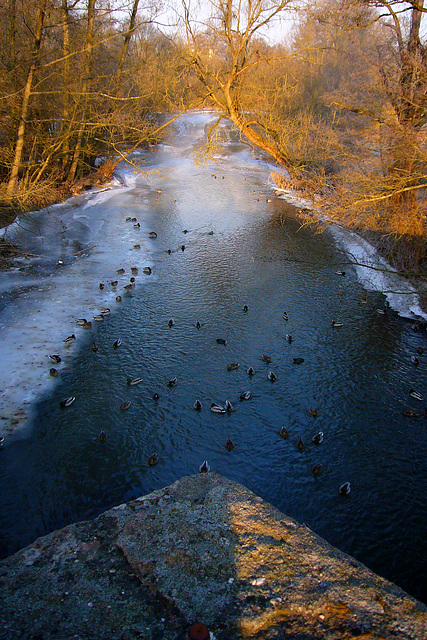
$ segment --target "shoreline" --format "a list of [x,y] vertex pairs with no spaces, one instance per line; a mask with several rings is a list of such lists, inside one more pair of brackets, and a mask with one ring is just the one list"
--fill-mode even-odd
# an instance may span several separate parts
[[[275,186],[276,195],[301,211],[301,215],[314,217],[313,225],[321,223],[323,218],[327,223],[326,229],[330,229],[335,242],[349,258],[349,265],[355,268],[360,282],[369,290],[376,291],[384,294],[392,307],[403,317],[418,322],[427,320],[427,278],[420,277],[412,278],[400,273],[381,255],[373,242],[360,230],[354,230],[329,220],[320,206],[316,206],[314,200],[302,196],[295,190]],[[413,301],[408,303],[409,313],[404,314],[401,309],[402,303],[397,300],[396,296],[411,297],[415,295],[418,299],[418,304]],[[389,283],[385,286],[378,286],[379,281],[388,276],[395,285],[397,280],[401,280],[403,290],[399,292],[394,292]],[[353,246],[359,254],[359,260],[351,260],[357,256],[349,250]],[[356,245],[352,244],[352,240],[356,241]],[[371,271],[372,277],[367,274]],[[341,236],[340,240],[336,236]]]

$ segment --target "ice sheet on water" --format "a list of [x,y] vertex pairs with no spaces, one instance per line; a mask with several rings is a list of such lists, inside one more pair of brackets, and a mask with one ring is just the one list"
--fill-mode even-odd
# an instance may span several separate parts
[[[17,259],[13,269],[2,274],[0,292],[0,326],[2,346],[0,353],[0,432],[7,433],[24,424],[31,413],[33,403],[52,387],[58,379],[50,376],[49,371],[52,366],[60,372],[71,364],[81,346],[93,339],[93,329],[82,329],[75,321],[82,317],[92,321],[103,306],[110,307],[112,312],[121,305],[115,301],[117,294],[124,295],[123,286],[129,282],[132,266],[152,266],[149,254],[150,245],[147,232],[151,229],[147,220],[148,211],[139,201],[137,215],[141,228],[136,230],[133,224],[125,221],[132,203],[131,186],[98,191],[31,215],[27,222],[17,221],[6,230],[7,238],[18,240],[32,256]],[[56,366],[48,359],[51,354],[59,354],[63,362]],[[69,348],[63,341],[68,335],[76,335],[76,341]],[[110,284],[114,279],[119,281],[116,291]],[[125,268],[125,275],[116,274],[117,268]],[[141,249],[136,251],[132,248],[135,243],[141,244]],[[100,290],[99,283],[105,284],[104,290]]]
[[389,302],[391,307],[403,317],[414,318],[427,318],[427,314],[420,309],[419,298],[415,288],[403,278],[377,253],[376,249],[365,240],[352,231],[332,225],[329,228],[336,242],[348,256],[356,271],[360,283],[368,290],[383,292]]
[[310,208],[313,207],[313,201],[309,199],[301,197],[302,196],[295,191],[290,189],[282,189],[275,186],[275,190],[278,196],[282,199],[298,208],[302,208],[306,207]]

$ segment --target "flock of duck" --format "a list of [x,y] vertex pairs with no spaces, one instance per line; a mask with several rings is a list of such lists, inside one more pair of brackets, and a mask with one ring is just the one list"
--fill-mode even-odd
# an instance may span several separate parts
[[[104,321],[106,317],[110,315],[111,311],[110,307],[101,306],[98,313],[92,317],[92,320],[85,318],[78,318],[75,323],[83,329],[91,329],[93,326],[93,322],[100,323]],[[117,289],[120,283],[118,277],[126,275],[126,270],[122,267],[116,270],[117,279],[110,280],[107,284],[111,287],[111,291],[117,294],[114,299],[119,304],[123,299],[121,294],[117,293]],[[130,269],[131,275],[127,283],[123,285],[124,295],[129,295],[136,285],[136,277],[139,273],[139,268],[133,265]],[[70,396],[61,400],[59,404],[61,408],[66,408],[71,406],[76,400],[76,396]],[[70,348],[76,339],[76,335],[74,333],[63,339],[64,347]],[[47,356],[51,364],[58,365],[63,361],[59,354],[52,354]],[[127,217],[125,222],[133,222],[135,228],[140,229],[140,224],[135,217]],[[54,377],[58,377],[59,373],[57,367],[51,367],[49,371],[50,376]],[[118,349],[122,344],[122,340],[118,337],[112,344],[113,349]],[[146,275],[151,275],[152,271],[151,266],[143,266],[142,273]],[[129,385],[134,385],[143,382],[141,378],[127,380]],[[107,434],[102,430],[99,435],[99,440],[104,443],[107,439]],[[120,405],[120,410],[125,410],[129,408],[131,404],[129,400]],[[99,291],[106,291],[106,286],[105,282],[100,282],[98,286]],[[99,348],[95,340],[91,345],[91,350],[96,353]],[[133,250],[141,250],[141,244],[137,243],[133,245]],[[152,239],[157,237],[156,232],[151,232],[147,235]],[[159,189],[156,193],[162,193]]]
[[[94,322],[102,322],[110,313],[110,308],[103,306],[92,319],[78,318],[75,323],[83,329],[91,329]],[[210,406],[210,411],[216,414],[224,414],[234,412],[234,407],[228,398],[223,405],[212,402]],[[127,284],[121,283],[125,295],[131,293],[136,283],[136,277],[139,273],[139,268],[133,265],[130,269],[131,275]],[[73,395],[60,400],[60,408],[68,408],[77,400]],[[348,495],[351,491],[351,483],[347,481],[340,486],[337,492],[341,495]],[[318,431],[311,439],[313,444],[320,445],[324,442],[324,432]],[[159,454],[155,452],[149,456],[147,462],[148,466],[155,466],[159,460]],[[318,476],[323,472],[322,464],[317,463],[310,469],[313,476]],[[128,386],[135,386],[144,381],[141,377],[134,377],[126,380]],[[74,332],[63,340],[65,347],[70,347],[76,339]],[[206,459],[199,467],[200,474],[210,472],[210,467]],[[58,365],[61,361],[61,355],[53,354],[48,356],[52,364]],[[137,218],[128,216],[125,221],[133,224],[135,229],[141,229]],[[119,285],[119,278],[107,282],[112,291],[116,292]],[[307,448],[305,443],[300,436],[296,444],[297,450],[302,452]],[[267,379],[273,384],[277,379],[277,374],[271,369],[267,374]],[[248,390],[242,392],[238,399],[242,402],[250,399],[251,394]],[[226,451],[232,451],[236,445],[229,437],[225,443]],[[414,399],[423,400],[421,394],[412,388],[409,393]],[[279,433],[281,438],[288,439],[289,435],[287,428],[282,426]],[[131,405],[131,400],[121,402],[120,411],[126,411]],[[197,398],[193,405],[194,410],[202,411],[202,402]],[[239,368],[239,363],[233,362],[227,365],[227,372]],[[103,429],[99,434],[99,442],[104,443],[107,439],[107,434]],[[417,413],[406,408],[403,412],[404,416],[416,417]],[[122,344],[122,340],[118,337],[112,344],[113,349],[118,349]],[[166,382],[168,387],[172,388],[178,383],[175,377]],[[334,328],[342,327],[343,323],[333,319],[330,324]],[[293,363],[300,366],[305,360],[301,357],[295,357]],[[249,377],[255,376],[255,369],[251,366],[246,370]],[[146,276],[152,273],[151,267],[147,266],[141,270]],[[125,269],[121,266],[117,271],[117,277],[126,275]],[[50,367],[50,375],[54,377],[58,376],[58,370],[54,367]],[[262,361],[269,364],[272,359],[266,354],[262,354]],[[309,407],[309,415],[317,417],[317,410],[313,407]],[[153,240],[157,239],[157,233],[153,231],[148,233],[148,238]],[[227,341],[223,338],[217,338],[216,343],[226,346]],[[293,339],[292,335],[286,333],[285,338],[288,343],[292,343]],[[94,341],[90,347],[94,353],[98,350],[98,345]],[[122,301],[122,295],[117,293],[115,299],[118,304]],[[106,287],[105,282],[100,282],[99,291],[104,291]],[[282,316],[284,321],[288,323],[289,317],[285,310]],[[380,313],[386,314],[388,309],[387,303],[383,310],[376,310]],[[418,357],[413,356],[412,361],[415,366],[419,363]],[[168,322],[169,329],[175,325],[172,317]],[[154,393],[152,397],[155,401],[159,400],[159,393]],[[138,243],[133,245],[133,249],[139,250],[142,246]],[[336,271],[337,275],[346,276],[345,271]],[[183,243],[177,250],[185,251],[186,247]],[[243,307],[243,312],[247,313],[249,309],[246,303]],[[202,327],[198,320],[195,325],[198,330]],[[417,353],[421,354],[423,350],[420,346]],[[360,302],[364,304],[366,300],[366,295]],[[167,253],[171,254],[172,250],[168,248]],[[184,234],[189,232],[184,228]],[[427,417],[427,408],[424,413]],[[157,194],[162,192],[158,189]],[[208,232],[212,235],[213,231]]]
[[[112,312],[109,307],[104,306],[99,308],[99,313],[93,316],[92,321],[85,318],[78,318],[75,323],[83,329],[92,329],[93,322],[100,323]],[[223,405],[214,402],[210,403],[210,411],[215,414],[224,414],[234,412],[232,401],[226,399]],[[130,293],[135,286],[139,268],[135,266],[130,269],[132,275],[126,284],[122,284],[125,295]],[[59,404],[61,408],[68,408],[76,401],[76,396],[70,396],[61,400]],[[339,487],[338,493],[342,495],[348,495],[351,490],[350,482],[346,482]],[[148,466],[155,466],[159,460],[159,454],[155,452],[149,456],[147,462]],[[320,445],[324,439],[324,433],[320,431],[312,437],[312,442],[316,445]],[[128,378],[126,382],[128,386],[136,386],[144,381],[141,377]],[[77,338],[74,333],[65,338],[63,342],[65,347],[70,347]],[[319,476],[323,469],[321,463],[316,463],[311,470],[312,476]],[[240,402],[249,400],[251,396],[250,390],[246,390],[241,393],[238,398]],[[119,285],[119,279],[106,281],[112,291],[116,292]],[[199,473],[206,473],[210,471],[210,467],[206,459],[199,467]],[[48,355],[51,362],[56,365],[61,363],[61,356],[57,354]],[[133,224],[137,230],[141,227],[136,217],[127,217],[126,222]],[[277,379],[277,374],[271,369],[267,374],[267,379],[273,384]],[[231,438],[227,438],[225,445],[226,450],[230,452],[234,449],[235,445]],[[300,436],[296,445],[297,450],[304,452],[306,445]],[[289,434],[287,428],[283,426],[279,432],[280,438],[289,439]],[[131,400],[120,403],[120,411],[126,411],[131,405]],[[202,411],[202,405],[200,400],[196,399],[193,405],[194,411]],[[101,430],[98,437],[100,442],[105,443],[108,437],[105,431]],[[239,368],[239,363],[233,362],[227,365],[227,371],[232,371]],[[173,377],[165,383],[170,389],[177,384],[177,378]],[[122,344],[122,340],[118,337],[112,344],[113,349],[118,349]],[[121,266],[116,272],[118,277],[125,276],[127,271]],[[261,358],[264,363],[271,364],[271,357],[263,353]],[[304,362],[304,358],[295,357],[292,362],[298,366]],[[216,338],[217,344],[226,346],[228,341],[224,338]],[[246,371],[250,378],[255,375],[255,370],[251,365]],[[50,367],[50,376],[58,377],[58,370],[54,367]],[[146,276],[152,273],[151,267],[146,266],[141,270]],[[157,239],[157,233],[153,231],[148,233],[148,239]],[[98,343],[94,342],[90,346],[93,352],[98,352]],[[317,417],[317,410],[312,407],[308,411],[313,417]],[[286,333],[285,338],[288,343],[292,343],[293,339],[292,335]],[[98,287],[100,291],[104,291],[107,283],[101,282]],[[284,321],[288,323],[289,317],[285,310],[282,315]],[[343,326],[340,322],[332,320],[332,327]],[[168,322],[168,328],[174,327],[174,321],[171,317]],[[115,299],[118,304],[122,301],[122,295],[117,294]],[[250,311],[248,305],[243,304],[243,313]],[[161,397],[155,392],[152,397],[156,402]],[[142,246],[138,243],[133,245],[133,249],[139,250]],[[198,320],[195,324],[196,329],[202,328]],[[186,245],[180,245],[179,250],[184,251]],[[167,253],[171,254],[172,250],[168,248]],[[209,235],[213,235],[213,231],[209,231]],[[189,233],[184,228],[183,233]],[[344,271],[339,274],[345,275]],[[156,191],[160,194],[161,190]]]

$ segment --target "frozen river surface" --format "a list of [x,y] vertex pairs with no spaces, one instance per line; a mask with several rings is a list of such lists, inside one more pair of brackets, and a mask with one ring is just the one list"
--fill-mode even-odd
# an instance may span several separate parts
[[[360,261],[376,260],[369,247],[341,229],[319,235],[299,226],[294,207],[275,194],[269,179],[270,166],[258,158],[227,124],[221,124],[214,155],[205,164],[199,150],[215,117],[209,113],[189,113],[178,119],[167,142],[154,151],[141,151],[118,170],[122,180],[107,190],[86,194],[19,223],[6,231],[9,238],[17,238],[32,255],[1,276],[0,429],[6,440],[0,454],[0,551],[5,556],[50,531],[76,520],[91,518],[107,508],[166,485],[187,474],[195,473],[205,459],[213,470],[238,481],[420,599],[426,600],[427,419],[422,415],[427,404],[427,337],[416,299],[404,283],[379,272],[353,266],[344,248]],[[224,404],[229,399],[233,409],[223,414],[212,413],[210,403]],[[338,488],[349,481],[352,493],[341,497]],[[387,291],[392,308],[387,309],[379,285]],[[60,408],[61,400],[76,397],[70,407]],[[159,454],[156,466],[147,464],[152,453]],[[84,328],[76,321],[85,317],[93,326]],[[313,465],[323,465],[320,475],[312,475]],[[62,362],[53,365],[48,355],[58,355]],[[127,385],[127,378],[141,378],[140,384]],[[192,407],[197,399],[203,405],[199,412]],[[224,445],[230,438],[235,446],[229,451]],[[95,321],[105,307],[111,312]],[[322,443],[311,440],[322,431]],[[238,400],[247,390],[250,399]],[[415,389],[422,399],[409,395]]]

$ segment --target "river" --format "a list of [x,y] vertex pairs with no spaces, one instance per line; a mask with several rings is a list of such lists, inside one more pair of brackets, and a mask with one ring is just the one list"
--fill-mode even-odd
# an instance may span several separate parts
[[[4,557],[48,532],[74,521],[92,518],[110,507],[169,484],[187,474],[196,473],[205,459],[212,470],[242,483],[269,502],[420,599],[426,601],[427,418],[422,415],[427,403],[410,395],[411,389],[426,397],[427,335],[414,298],[402,282],[392,284],[407,293],[385,297],[344,252],[365,246],[353,235],[337,229],[318,234],[299,223],[294,207],[276,194],[268,175],[273,168],[250,149],[226,121],[221,123],[208,159],[201,153],[214,113],[188,113],[178,118],[167,141],[154,150],[137,152],[118,169],[120,177],[109,189],[95,190],[19,222],[7,230],[7,237],[21,241],[31,255],[1,277],[0,427],[5,438],[0,454],[0,552]],[[233,409],[223,414],[212,413],[210,403],[223,405],[229,399]],[[340,496],[338,489],[350,481],[351,493]],[[82,317],[93,323],[89,329],[76,323]],[[76,397],[69,407],[60,407],[61,400]],[[147,464],[152,453],[158,453],[157,465]],[[54,365],[48,355],[60,355],[61,363]],[[111,313],[95,321],[105,306]],[[313,475],[313,466],[322,464],[321,474]],[[140,384],[128,385],[127,379],[141,378]],[[418,417],[403,416],[404,410],[417,412]],[[192,408],[196,399],[202,403],[201,411]],[[235,444],[231,451],[225,447],[228,438]],[[322,443],[311,441],[321,431]],[[248,390],[250,399],[238,399]]]

